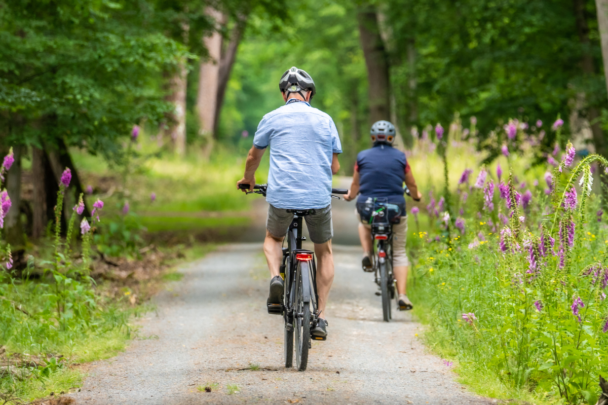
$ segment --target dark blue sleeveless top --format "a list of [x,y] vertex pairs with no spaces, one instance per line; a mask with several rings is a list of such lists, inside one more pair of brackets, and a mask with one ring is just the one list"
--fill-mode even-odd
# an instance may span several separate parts
[[402,215],[405,215],[405,201],[403,189],[403,184],[405,180],[405,173],[407,162],[405,154],[389,145],[383,144],[376,144],[372,148],[360,152],[357,157],[357,165],[356,169],[359,173],[360,177],[360,195],[358,199],[359,204],[365,202],[369,197],[373,198],[378,197],[387,198],[387,202],[399,205],[402,209]]

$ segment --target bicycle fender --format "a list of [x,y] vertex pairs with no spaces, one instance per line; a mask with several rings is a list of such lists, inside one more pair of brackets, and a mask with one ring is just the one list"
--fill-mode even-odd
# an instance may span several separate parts
[[302,280],[302,284],[303,302],[306,303],[310,303],[311,299],[311,288],[310,277],[309,262],[300,262],[300,268]]

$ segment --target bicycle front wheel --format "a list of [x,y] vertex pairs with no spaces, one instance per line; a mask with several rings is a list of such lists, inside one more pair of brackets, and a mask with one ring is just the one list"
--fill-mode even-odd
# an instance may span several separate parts
[[391,318],[391,300],[389,287],[389,283],[387,263],[380,263],[379,267],[380,271],[381,280],[381,292],[382,300],[383,318],[385,322],[390,322]]
[[305,285],[305,281],[309,277],[305,277],[304,273],[309,271],[307,262],[300,262],[298,265],[297,278],[297,282],[295,302],[296,313],[294,317],[295,331],[296,355],[296,365],[298,370],[302,371],[306,370],[307,366],[311,335],[310,334],[311,319],[310,302],[304,302],[304,289],[311,287]]

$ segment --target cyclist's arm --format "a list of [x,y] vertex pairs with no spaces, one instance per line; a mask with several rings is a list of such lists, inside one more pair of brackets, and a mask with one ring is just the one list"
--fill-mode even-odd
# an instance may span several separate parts
[[246,162],[246,166],[244,176],[241,180],[237,182],[237,190],[240,184],[249,184],[250,186],[249,191],[253,191],[253,188],[255,184],[255,173],[260,164],[262,158],[265,151],[265,149],[259,149],[253,145],[248,154]]
[[338,154],[336,153],[333,154],[331,169],[333,175],[337,174],[340,168],[340,165],[338,159]]
[[407,170],[405,174],[405,183],[409,189],[411,195],[414,200],[419,201],[422,197],[422,196],[417,187],[416,182],[411,171],[412,170]]
[[353,180],[348,193],[344,198],[345,200],[350,201],[354,199],[358,195],[360,188],[360,178],[359,173],[356,169],[353,175]]

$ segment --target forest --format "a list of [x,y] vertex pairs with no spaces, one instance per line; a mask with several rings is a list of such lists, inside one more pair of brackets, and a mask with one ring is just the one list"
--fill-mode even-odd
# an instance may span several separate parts
[[[369,128],[375,121],[390,120],[397,128],[396,148],[404,151],[425,197],[419,204],[408,199],[408,250],[412,263],[409,279],[415,319],[426,329],[420,340],[458,375],[459,381],[477,395],[526,403],[595,403],[603,395],[597,380],[608,377],[608,306],[605,291],[608,281],[608,113],[608,0],[355,0],[0,0],[0,156],[4,157],[0,177],[0,403],[23,404],[80,389],[87,374],[74,365],[114,357],[140,335],[135,323],[151,310],[154,296],[183,277],[178,269],[233,241],[253,242],[257,203],[235,191],[261,117],[284,104],[278,86],[281,75],[293,65],[311,74],[318,90],[311,105],[332,116],[343,146],[337,180],[352,177],[357,153],[370,147]],[[266,156],[257,182],[264,182],[269,165]]]

